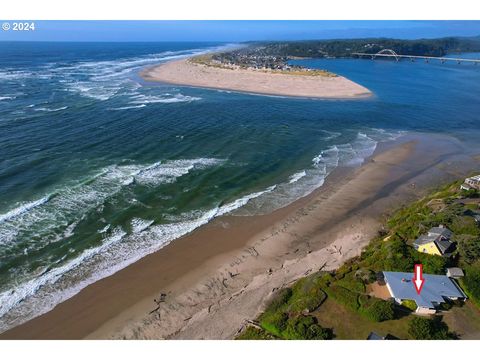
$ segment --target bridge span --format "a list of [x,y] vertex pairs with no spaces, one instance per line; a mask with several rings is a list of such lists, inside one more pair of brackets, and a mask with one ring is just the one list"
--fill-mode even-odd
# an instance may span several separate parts
[[443,63],[450,61],[456,62],[459,64],[463,62],[472,63],[476,65],[480,63],[480,59],[455,58],[447,57],[422,56],[416,55],[410,55],[398,54],[394,51],[390,49],[384,49],[375,54],[369,53],[364,53],[356,52],[351,54],[352,56],[356,56],[360,58],[366,57],[370,57],[372,60],[378,57],[383,58],[393,58],[397,61],[400,61],[402,59],[408,59],[412,62],[416,60],[423,60],[428,63],[431,60],[437,60]]

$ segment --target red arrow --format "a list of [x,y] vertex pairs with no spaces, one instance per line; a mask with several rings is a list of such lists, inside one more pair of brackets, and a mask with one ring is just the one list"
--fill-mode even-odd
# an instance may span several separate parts
[[421,264],[415,264],[414,269],[414,273],[413,282],[416,290],[419,295],[420,295],[421,292],[425,281],[423,277],[423,265]]

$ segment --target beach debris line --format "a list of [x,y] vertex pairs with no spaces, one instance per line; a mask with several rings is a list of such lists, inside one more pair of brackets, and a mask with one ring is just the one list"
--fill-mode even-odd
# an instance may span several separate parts
[[156,308],[149,312],[149,314],[151,314],[158,311],[160,308],[160,304],[165,302],[165,301],[167,294],[163,293],[160,293],[160,295],[158,299],[153,298],[154,303],[158,306]]

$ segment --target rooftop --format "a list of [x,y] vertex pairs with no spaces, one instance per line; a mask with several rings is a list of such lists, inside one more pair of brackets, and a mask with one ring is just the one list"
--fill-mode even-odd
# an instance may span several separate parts
[[417,293],[412,279],[413,275],[412,273],[399,272],[383,272],[385,277],[385,281],[389,285],[389,289],[393,297],[397,299],[404,300],[408,299],[416,302],[417,306],[421,307],[434,308],[436,304],[445,302],[445,298],[466,298],[466,296],[458,286],[449,278],[445,275],[441,275],[423,274],[425,281],[420,295]]
[[447,276],[452,277],[463,277],[464,275],[464,273],[462,269],[457,267],[450,267],[452,268],[447,268]]
[[466,179],[471,180],[480,181],[480,174],[478,175],[476,175],[468,178]]
[[368,335],[367,340],[385,340],[385,337],[382,336],[374,332],[372,332]]
[[417,249],[421,245],[427,244],[431,242],[435,242],[435,243],[442,254],[447,253],[453,243],[449,241],[449,240],[453,234],[450,230],[444,227],[434,227],[429,230],[427,234],[421,236],[414,241],[414,245]]

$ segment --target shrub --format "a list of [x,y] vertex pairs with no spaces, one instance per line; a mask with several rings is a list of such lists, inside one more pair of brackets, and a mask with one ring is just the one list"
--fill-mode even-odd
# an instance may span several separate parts
[[310,316],[299,316],[297,317],[291,318],[288,320],[286,329],[283,334],[283,338],[291,340],[308,340],[323,339],[327,339],[331,338],[331,332],[328,330],[323,328],[319,325],[314,317]]
[[454,239],[457,241],[457,246],[458,252],[461,257],[462,261],[466,262],[467,264],[471,264],[480,259],[480,237],[466,234],[456,235]]
[[260,323],[263,328],[269,332],[279,337],[281,337],[282,332],[285,331],[287,325],[288,315],[283,312],[276,311],[278,312],[267,312],[263,314],[260,318]]
[[297,316],[299,317],[290,318],[287,323],[286,329],[283,334],[282,334],[284,338],[294,340],[306,339],[307,331],[309,327],[315,324],[315,319],[311,316]]
[[397,235],[394,233],[388,241],[379,240],[371,242],[364,252],[361,257],[361,263],[362,267],[368,268],[374,271],[412,271],[414,262],[412,254],[414,250],[403,240]]
[[448,259],[441,256],[433,255],[428,254],[419,252],[413,249],[412,248],[413,254],[413,260],[411,272],[413,269],[413,263],[419,263],[423,264],[423,272],[431,274],[445,274],[445,270],[448,264]]
[[321,287],[326,287],[324,284],[324,275],[316,273],[301,279],[294,284],[292,288],[292,295],[288,301],[288,312],[300,313],[305,311],[310,312],[318,308],[326,298],[326,294],[322,291]]
[[235,340],[266,340],[275,339],[270,335],[262,330],[252,326],[248,326],[242,333],[235,338]]
[[[362,268],[361,268],[355,272],[355,278],[362,281],[364,285],[365,284],[370,284],[375,282],[376,280],[375,272],[368,269]],[[363,291],[365,291],[365,287],[363,287]]]
[[469,266],[465,268],[465,276],[460,281],[462,287],[469,298],[478,306],[480,306],[480,267]]
[[419,340],[445,340],[454,338],[453,334],[449,333],[447,325],[443,322],[442,322],[440,317],[428,318],[420,317],[416,316],[410,320],[408,328],[408,332],[414,339]]
[[471,189],[469,190],[462,190],[462,195],[467,198],[476,198],[480,197],[480,191],[479,191],[475,189]]
[[445,310],[450,310],[453,306],[453,302],[447,301],[442,303],[441,303],[439,307],[442,310],[447,311]]
[[325,290],[330,297],[341,304],[353,310],[357,310],[359,305],[358,302],[358,295],[351,291],[340,286],[332,285]]
[[337,269],[335,273],[335,277],[337,280],[342,279],[345,275],[346,274],[350,273],[352,269],[351,267],[348,263],[341,266],[341,267]]
[[307,329],[306,338],[310,340],[325,340],[332,339],[333,335],[331,329],[322,328],[321,326],[317,324],[313,324]]
[[473,217],[467,216],[457,216],[452,222],[450,229],[456,234],[460,234],[471,235],[478,238],[480,234],[480,229],[475,221]]
[[296,294],[290,299],[288,309],[291,312],[302,312],[304,311],[311,312],[315,310],[323,303],[326,298],[325,292],[318,288],[310,290],[308,293],[302,293]]
[[401,305],[410,310],[415,311],[416,311],[417,307],[417,305],[415,301],[413,300],[403,300],[401,304]]
[[340,286],[349,290],[361,293],[365,292],[365,286],[362,280],[355,277],[354,276],[353,272],[348,274],[342,279],[337,281],[336,285]]
[[286,305],[293,293],[292,289],[290,288],[282,288],[284,289],[280,289],[276,294],[275,293],[272,299],[268,305],[268,310],[272,312],[276,311],[283,307],[285,305]]
[[379,322],[394,319],[394,305],[391,303],[384,300],[374,298],[370,298],[362,304],[359,309],[359,313],[367,318],[372,321]]

